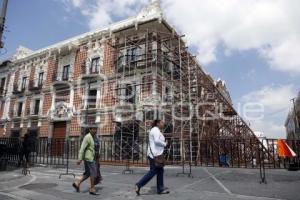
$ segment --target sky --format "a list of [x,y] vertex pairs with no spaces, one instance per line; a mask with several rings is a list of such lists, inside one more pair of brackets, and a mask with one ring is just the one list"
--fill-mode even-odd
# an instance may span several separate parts
[[[297,96],[300,89],[300,0],[294,0],[169,0],[161,0],[161,4],[166,20],[180,32],[185,35],[184,39],[206,72],[210,74],[215,79],[220,79],[224,80],[233,100],[234,106],[253,130],[263,132],[268,138],[286,138],[284,124],[287,115],[292,106],[290,99]],[[135,15],[152,0],[25,0],[9,0],[4,37],[5,49],[1,50],[0,59],[4,59],[13,55],[17,47],[21,45],[31,49],[36,50],[69,38]],[[246,112],[251,105],[253,109],[264,108],[256,114]]]

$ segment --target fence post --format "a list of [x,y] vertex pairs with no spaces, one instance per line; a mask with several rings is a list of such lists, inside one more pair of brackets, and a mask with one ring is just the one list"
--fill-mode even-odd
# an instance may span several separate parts
[[264,148],[263,144],[264,140],[263,138],[261,143],[259,143],[258,151],[259,149],[259,156],[260,172],[260,184],[265,183],[263,184],[267,184],[265,172],[264,157]]
[[75,174],[73,173],[69,173],[69,141],[70,143],[69,138],[68,136],[65,141],[66,145],[66,152],[67,156],[66,160],[67,158],[66,169],[66,173],[63,173],[59,175],[59,179],[62,177],[60,176],[69,175],[73,175],[75,179]]
[[181,157],[182,163],[182,171],[181,173],[177,173],[176,177],[177,175],[177,177],[181,175],[187,176],[191,178],[193,178],[192,171],[191,167],[192,168],[191,160],[189,163],[189,171],[187,174],[185,171],[185,163],[186,159],[185,161],[186,155],[185,157],[186,151],[186,149],[191,149],[189,148],[183,148],[185,144],[184,140],[183,142],[182,140],[181,143],[180,147],[182,148],[180,152],[182,152],[182,155],[184,155],[182,159]]

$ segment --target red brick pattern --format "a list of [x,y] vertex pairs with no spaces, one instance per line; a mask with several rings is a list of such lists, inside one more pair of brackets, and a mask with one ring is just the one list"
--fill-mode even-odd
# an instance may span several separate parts
[[73,117],[71,121],[70,128],[69,136],[79,136],[81,132],[81,128],[79,124],[78,118],[77,117]]
[[16,101],[17,100],[13,99],[10,101],[9,114],[9,118],[12,118],[14,113],[14,106]]
[[42,114],[45,115],[47,114],[51,107],[52,103],[52,95],[50,94],[45,94],[43,104]]
[[101,135],[111,135],[115,133],[115,123],[113,121],[113,114],[111,113],[108,113],[101,115],[100,132]]
[[2,129],[0,126],[0,138],[3,138],[7,136],[5,135],[4,134],[4,126]]
[[45,120],[43,121],[42,121],[40,129],[40,135],[39,133],[40,137],[48,137],[49,135],[49,122]]
[[152,94],[152,88],[153,84],[152,75],[147,75],[149,76],[144,76],[142,79],[142,85],[141,89],[140,100],[142,101],[144,100]]
[[56,75],[58,64],[58,59],[55,59],[57,58],[53,56],[49,58],[48,61],[47,73],[46,80],[45,84],[47,88],[48,87],[51,86],[51,85],[53,81],[53,77],[55,73]]
[[102,87],[101,88],[101,108],[111,107],[115,105],[116,103],[116,84],[115,82],[112,82],[108,83],[103,83]]
[[84,45],[82,46],[81,46],[77,52],[75,60],[74,69],[74,75],[73,73],[74,80],[75,80],[79,79],[82,74],[82,67],[86,65],[85,64],[87,57],[87,49],[85,45]]
[[30,82],[31,80],[34,85],[35,82],[36,81],[34,75],[35,77],[35,72],[36,66],[32,66],[30,71],[29,80]]
[[115,72],[115,67],[114,62],[116,58],[116,53],[114,48],[110,45],[111,40],[104,44],[104,57],[103,68],[101,69],[101,73],[107,76],[110,76],[114,74]]
[[30,115],[30,111],[31,107],[30,109],[31,99],[32,101],[31,97],[29,97],[26,99],[25,106],[25,110],[24,117],[26,117]]
[[79,110],[83,108],[84,103],[82,99],[82,98],[84,94],[84,89],[82,88],[77,88],[79,89],[75,89],[74,92],[74,97],[73,104],[76,110]]
[[18,70],[15,72],[14,83],[13,85],[17,85],[19,80],[20,74],[20,70]]

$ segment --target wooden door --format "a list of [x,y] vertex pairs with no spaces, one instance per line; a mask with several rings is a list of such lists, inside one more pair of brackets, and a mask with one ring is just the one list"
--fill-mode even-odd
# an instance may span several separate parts
[[63,155],[64,151],[64,145],[66,134],[66,122],[56,122],[55,124],[54,122],[53,129],[52,146],[52,155],[59,156]]

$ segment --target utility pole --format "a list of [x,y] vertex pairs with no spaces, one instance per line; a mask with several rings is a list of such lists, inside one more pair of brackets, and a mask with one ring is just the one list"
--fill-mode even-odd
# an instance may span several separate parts
[[2,9],[0,15],[0,48],[3,48],[4,47],[4,43],[2,38],[3,36],[4,29],[5,23],[6,14],[7,10],[8,0],[3,0]]
[[294,98],[290,100],[293,102],[294,117],[295,129],[294,132],[295,130],[294,135],[295,137],[296,135],[296,133],[299,128],[298,125],[299,125],[298,121],[299,123],[297,113],[296,111],[295,98]]

